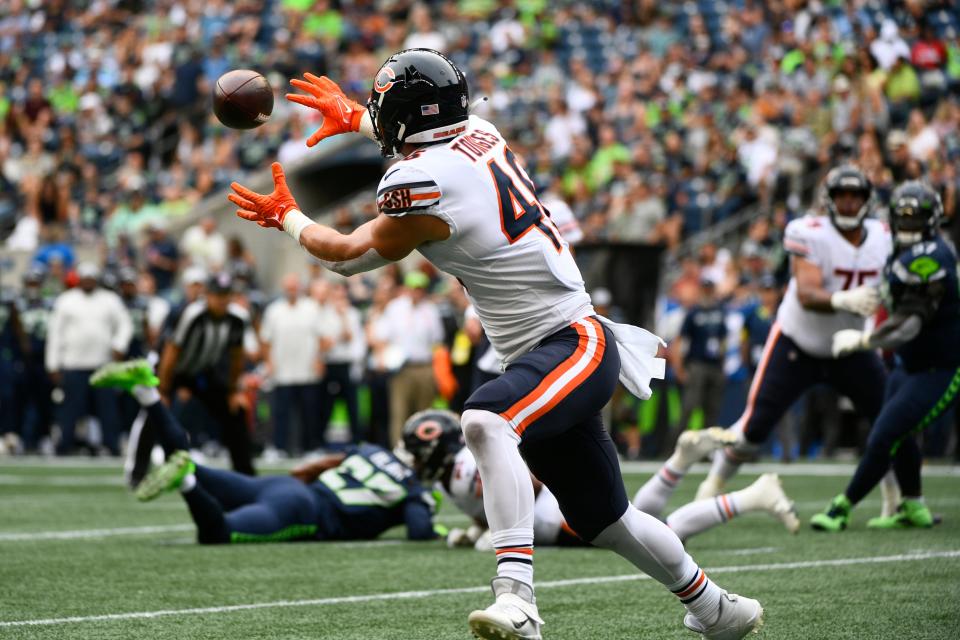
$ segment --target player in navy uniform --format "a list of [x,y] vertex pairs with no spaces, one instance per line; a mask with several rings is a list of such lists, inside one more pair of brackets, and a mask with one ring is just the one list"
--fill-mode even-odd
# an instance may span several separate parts
[[898,188],[892,196],[890,218],[894,239],[895,254],[885,269],[886,300],[891,316],[873,331],[843,330],[833,335],[833,352],[839,356],[868,350],[887,349],[895,350],[896,365],[886,385],[885,404],[870,433],[866,451],[845,491],[834,499],[825,511],[812,517],[811,524],[816,530],[837,531],[845,529],[849,521],[851,509],[869,493],[892,465],[904,499],[895,514],[871,519],[866,526],[880,529],[933,526],[933,517],[923,501],[921,489],[921,454],[916,436],[950,408],[960,392],[960,302],[956,253],[939,232],[943,211],[939,196],[932,188],[918,181],[909,181]]
[[256,478],[230,471],[214,469],[195,464],[187,452],[189,445],[186,433],[160,398],[157,379],[147,360],[106,364],[91,376],[91,384],[100,387],[114,387],[129,391],[149,414],[168,459],[144,478],[135,492],[141,501],[151,500],[166,491],[179,490],[197,527],[198,541],[202,544],[307,540],[354,540],[375,538],[391,527],[404,524],[410,540],[427,540],[436,537],[432,520],[435,503],[430,493],[424,490],[413,470],[388,451],[376,445],[363,444],[349,448],[343,453],[304,464],[292,472],[294,477],[282,476]]
[[860,169],[848,164],[832,169],[825,181],[824,207],[829,215],[800,218],[789,223],[785,231],[784,247],[791,255],[792,277],[754,375],[744,413],[731,429],[739,434],[738,442],[714,454],[712,469],[697,491],[697,500],[720,495],[727,480],[735,474],[742,463],[755,455],[788,409],[804,392],[818,384],[828,384],[852,400],[858,411],[873,421],[880,412],[885,371],[877,353],[846,353],[839,357],[831,353],[831,336],[841,329],[861,329],[880,303],[876,288],[890,252],[889,233],[881,222],[867,217],[872,209],[872,185]]

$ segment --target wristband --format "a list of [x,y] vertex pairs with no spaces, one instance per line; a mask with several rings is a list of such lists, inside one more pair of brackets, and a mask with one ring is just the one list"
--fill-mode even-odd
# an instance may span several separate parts
[[303,230],[307,227],[316,223],[298,210],[294,209],[286,213],[283,222],[283,227],[284,231],[296,240],[299,245],[300,237]]
[[361,117],[358,132],[369,139],[376,141],[376,136],[374,132],[372,120],[370,116],[369,111],[365,109],[363,114]]

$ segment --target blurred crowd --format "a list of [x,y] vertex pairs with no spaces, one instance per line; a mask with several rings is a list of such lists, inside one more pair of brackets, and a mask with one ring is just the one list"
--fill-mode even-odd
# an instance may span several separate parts
[[[431,47],[449,54],[467,73],[477,114],[494,121],[520,156],[551,212],[564,211],[576,240],[664,245],[671,266],[656,322],[658,332],[671,340],[682,333],[686,314],[706,296],[719,310],[715,336],[686,336],[711,363],[713,372],[676,358],[657,402],[640,405],[621,397],[610,410],[623,428],[623,448],[630,456],[661,454],[678,428],[735,415],[767,315],[788,274],[780,240],[787,221],[817,206],[819,179],[831,165],[847,159],[862,167],[877,189],[879,204],[903,179],[923,177],[940,190],[948,217],[956,222],[960,151],[960,16],[950,0],[767,0],[547,2],[540,0],[461,0],[453,3],[400,0],[91,0],[87,2],[11,0],[0,5],[0,240],[34,256],[22,284],[3,279],[0,379],[25,382],[25,387],[0,383],[1,428],[18,434],[17,448],[50,447],[49,431],[65,401],[62,375],[44,364],[47,322],[62,293],[91,285],[116,292],[133,324],[128,345],[104,341],[98,359],[158,353],[184,305],[198,298],[211,275],[228,271],[235,302],[250,311],[243,387],[251,391],[246,418],[260,445],[281,455],[360,436],[390,443],[392,419],[430,401],[455,404],[469,390],[484,338],[459,289],[423,264],[412,271],[339,282],[317,272],[284,279],[280,300],[313,300],[305,306],[331,328],[320,333],[309,379],[283,371],[276,313],[265,312],[278,283],[258,281],[252,253],[236,238],[225,238],[210,217],[174,234],[201,201],[277,157],[286,163],[309,151],[302,142],[317,125],[317,114],[281,99],[289,79],[306,71],[333,76],[351,96],[365,102],[375,70],[390,53],[406,47]],[[239,66],[263,71],[275,89],[274,115],[264,127],[241,133],[221,127],[209,111],[210,88],[221,73]],[[690,375],[722,384],[725,401],[718,408],[679,397]],[[346,231],[376,213],[370,197],[336,209],[334,226]],[[417,297],[424,293],[443,327],[412,339],[405,322],[420,322]],[[688,240],[747,214],[740,236],[692,245]],[[97,246],[99,259],[81,273],[76,256],[79,247]],[[398,380],[411,404],[391,403],[391,387]],[[113,448],[112,438],[94,434],[96,445]],[[783,455],[806,449],[788,441]],[[437,344],[448,355],[434,363]]]

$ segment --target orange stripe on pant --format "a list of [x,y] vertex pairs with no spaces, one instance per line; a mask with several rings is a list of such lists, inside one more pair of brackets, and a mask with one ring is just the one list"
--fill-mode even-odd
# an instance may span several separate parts
[[740,431],[745,432],[747,424],[752,415],[759,388],[762,382],[774,348],[781,334],[780,326],[779,322],[774,322],[762,355],[761,360],[756,371],[749,391],[746,408],[740,420]]
[[[547,393],[551,386],[566,373],[576,367],[586,355],[590,339],[587,330],[579,321],[571,325],[578,333],[580,337],[576,350],[554,370],[533,390],[500,415],[511,424],[518,415]],[[514,432],[521,436],[529,425],[554,408],[596,370],[603,357],[605,350],[605,336],[601,324],[592,318],[585,318],[584,321],[593,325],[596,335],[596,346],[590,360],[581,372],[559,389],[545,404],[514,426]]]

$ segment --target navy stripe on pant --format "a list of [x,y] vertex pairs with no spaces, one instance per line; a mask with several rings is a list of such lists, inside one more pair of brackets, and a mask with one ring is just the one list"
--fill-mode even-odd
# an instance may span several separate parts
[[826,384],[851,400],[858,411],[872,422],[880,412],[886,374],[880,357],[874,352],[860,352],[838,359],[813,357],[801,350],[792,339],[782,333],[775,323],[769,339],[749,393],[746,409],[739,422],[747,442],[757,445],[763,444],[785,413],[804,392],[819,384]]
[[921,496],[921,454],[916,437],[919,432],[933,424],[936,419],[950,408],[960,393],[960,369],[939,369],[910,373],[898,366],[891,374],[886,387],[886,397],[883,410],[871,429],[866,450],[845,493],[852,503],[857,504],[873,489],[890,467],[892,463],[903,495],[909,497]]
[[595,318],[586,318],[550,336],[534,349],[515,360],[500,377],[478,388],[466,402],[465,409],[480,409],[500,414],[520,437],[519,449],[532,473],[555,495],[568,525],[584,540],[589,541],[622,516],[628,505],[615,447],[603,425],[600,411],[610,399],[619,377],[620,359],[612,333]]

